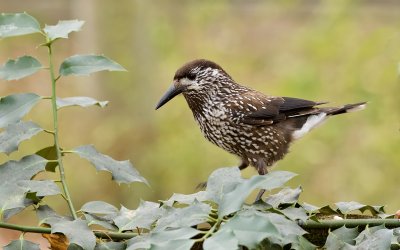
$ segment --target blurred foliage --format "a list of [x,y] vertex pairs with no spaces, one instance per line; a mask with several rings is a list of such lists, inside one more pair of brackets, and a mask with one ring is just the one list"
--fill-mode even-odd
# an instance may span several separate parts
[[[98,149],[118,159],[130,159],[143,176],[149,181],[151,189],[143,185],[119,186],[112,182],[108,173],[97,173],[84,161],[75,156],[66,156],[66,174],[72,188],[71,194],[78,208],[88,200],[103,200],[115,205],[123,204],[129,208],[137,207],[140,198],[154,201],[168,197],[173,193],[192,193],[196,185],[203,180],[217,167],[238,165],[238,159],[206,141],[202,136],[183,98],[178,98],[156,112],[153,107],[171,82],[176,69],[186,62],[195,58],[206,58],[216,61],[239,82],[268,94],[331,101],[332,105],[362,101],[369,101],[367,110],[334,118],[293,145],[290,154],[274,168],[300,173],[291,185],[301,185],[305,191],[301,199],[314,204],[326,204],[341,200],[357,200],[365,204],[387,204],[389,213],[400,207],[398,196],[398,180],[400,160],[400,106],[397,67],[400,57],[400,4],[395,1],[283,1],[279,2],[265,1],[121,1],[117,3],[106,1],[35,1],[9,0],[1,2],[2,12],[17,12],[26,11],[49,24],[54,24],[61,19],[78,19],[87,21],[82,33],[72,35],[69,42],[61,41],[54,48],[58,56],[57,65],[67,56],[83,52],[103,53],[122,64],[129,72],[118,74],[100,74],[95,77],[65,78],[59,82],[60,97],[80,94],[110,101],[108,108],[91,110],[76,108],[60,112],[62,145],[66,148],[93,143]],[[29,46],[41,39],[33,35],[32,40],[18,38],[0,41],[0,62],[29,53],[40,60],[46,55],[42,49]],[[47,73],[41,73],[17,83],[0,82],[0,96],[30,90],[48,96]],[[48,146],[51,136],[41,135],[35,140],[21,144],[20,150],[33,153],[35,149]],[[41,104],[29,115],[45,127],[51,124],[46,104]],[[254,169],[244,171],[247,176],[255,174]],[[17,159],[22,155],[14,152],[11,157]],[[25,222],[30,220],[28,210]],[[64,203],[59,199],[60,210]],[[6,158],[1,155],[0,159],[3,163]]]

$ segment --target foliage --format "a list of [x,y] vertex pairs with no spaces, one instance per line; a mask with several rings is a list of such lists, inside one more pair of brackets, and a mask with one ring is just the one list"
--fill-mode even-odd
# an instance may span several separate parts
[[[295,174],[283,171],[275,171],[263,176],[254,176],[248,179],[242,178],[238,168],[222,168],[215,171],[210,175],[205,190],[192,194],[174,194],[169,200],[158,202],[142,201],[137,209],[133,210],[123,207],[119,208],[102,201],[89,201],[76,211],[71,199],[65,177],[63,158],[65,154],[75,154],[89,161],[98,170],[110,172],[113,180],[118,183],[147,182],[132,165],[129,161],[117,161],[106,155],[100,153],[91,145],[78,146],[68,150],[59,144],[58,109],[74,106],[85,107],[95,105],[103,108],[108,102],[82,96],[62,98],[57,97],[57,81],[62,77],[87,75],[100,71],[125,71],[122,66],[102,55],[75,55],[64,60],[60,65],[57,77],[52,60],[54,42],[62,38],[68,38],[69,34],[80,30],[84,22],[76,20],[61,21],[56,25],[41,29],[39,23],[32,17],[25,13],[1,14],[0,19],[0,38],[36,33],[40,34],[46,39],[41,46],[48,49],[48,67],[44,67],[37,59],[26,55],[6,62],[0,69],[0,77],[6,80],[18,80],[33,74],[40,70],[48,70],[50,75],[52,96],[43,96],[33,93],[20,93],[2,97],[0,101],[0,126],[3,130],[0,134],[0,151],[9,154],[17,150],[20,143],[33,137],[39,133],[47,133],[53,136],[54,144],[38,150],[36,154],[23,156],[20,160],[11,160],[0,165],[0,208],[1,226],[6,227],[5,221],[28,207],[32,207],[36,211],[40,227],[35,228],[19,227],[22,232],[38,232],[48,226],[52,235],[62,234],[66,236],[60,241],[71,248],[94,249],[189,249],[197,247],[205,249],[262,249],[266,248],[315,249],[315,245],[308,240],[308,233],[305,229],[308,221],[321,219],[321,215],[335,215],[339,218],[346,217],[351,212],[368,210],[372,215],[387,219],[382,206],[371,206],[353,202],[338,202],[335,208],[327,206],[321,208],[308,204],[299,204],[298,199],[302,191],[300,187],[293,189],[284,186]],[[356,249],[363,248],[386,249],[392,246],[399,246],[399,228],[389,229],[382,226],[367,227],[360,232],[354,228],[341,227],[330,231],[324,246],[329,249]],[[31,121],[23,121],[24,116],[40,101],[51,101],[53,128],[44,128]],[[59,215],[42,198],[51,195],[60,195],[64,197],[70,210],[70,216]],[[22,233],[21,238],[8,244],[4,249],[39,249],[38,244],[25,240]],[[251,193],[258,189],[266,189],[270,194],[263,200],[250,205],[244,203]],[[53,172],[57,170],[61,180],[35,179],[38,173],[46,171]],[[99,227],[104,228],[106,234],[100,234]],[[55,244],[51,237],[46,237],[51,244]]]

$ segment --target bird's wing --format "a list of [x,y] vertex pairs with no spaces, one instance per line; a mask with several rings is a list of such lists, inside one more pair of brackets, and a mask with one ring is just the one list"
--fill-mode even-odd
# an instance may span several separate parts
[[252,125],[268,125],[279,122],[291,117],[296,117],[314,114],[319,110],[313,107],[324,103],[322,102],[316,102],[297,98],[285,97],[279,97],[267,96],[259,92],[250,91],[240,95],[240,98],[233,101],[232,100],[231,111],[234,121],[241,123]]

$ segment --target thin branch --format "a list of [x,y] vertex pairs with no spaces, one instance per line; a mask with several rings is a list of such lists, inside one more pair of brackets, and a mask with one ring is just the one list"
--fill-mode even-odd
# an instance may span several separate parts
[[360,227],[371,226],[384,225],[388,228],[400,227],[400,220],[398,219],[345,219],[341,220],[321,220],[317,222],[312,220],[309,220],[304,223],[299,221],[299,225],[305,230],[310,229],[325,229],[329,228],[333,229],[343,227],[341,226],[351,227],[355,227],[359,226]]
[[66,200],[68,204],[71,213],[74,219],[77,219],[76,211],[74,208],[72,201],[66,181],[64,168],[62,158],[61,148],[59,143],[58,124],[58,118],[56,98],[57,98],[56,93],[56,82],[59,77],[55,78],[54,69],[52,58],[52,48],[50,42],[47,47],[48,47],[48,54],[49,62],[50,74],[52,85],[52,100],[51,98],[53,115],[54,137],[54,141],[57,155],[58,166],[59,166],[60,177]]
[[[32,233],[51,234],[51,228],[40,227],[24,226],[9,223],[1,222],[0,223],[0,228],[4,228],[8,229],[15,230],[27,233],[27,232]],[[99,231],[93,231],[96,236],[96,237],[117,240],[125,240],[130,239],[138,235],[135,233],[123,233]]]

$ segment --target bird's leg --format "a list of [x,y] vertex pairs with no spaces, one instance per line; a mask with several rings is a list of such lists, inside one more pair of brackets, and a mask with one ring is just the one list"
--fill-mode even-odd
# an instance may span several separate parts
[[[259,175],[264,175],[268,173],[267,167],[265,165],[264,161],[259,161],[257,165],[258,165],[257,168],[257,172],[258,170]],[[256,202],[260,200],[261,200],[262,196],[265,192],[266,191],[265,189],[261,189],[258,194],[255,201]]]

